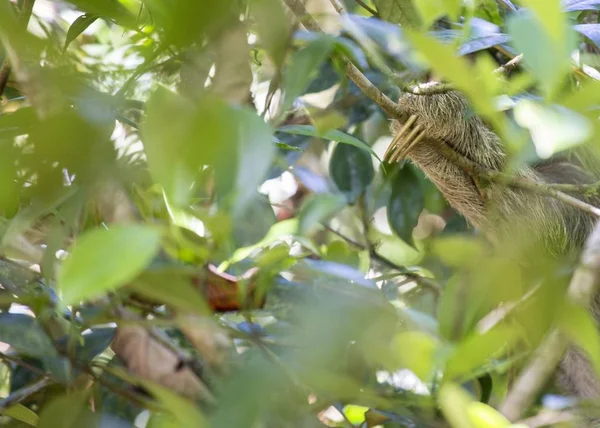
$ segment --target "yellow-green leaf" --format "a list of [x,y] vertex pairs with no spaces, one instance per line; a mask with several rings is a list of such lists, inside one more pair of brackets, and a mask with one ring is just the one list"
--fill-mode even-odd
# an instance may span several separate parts
[[79,237],[69,255],[64,262],[58,274],[58,285],[64,303],[68,305],[76,303],[82,300],[98,297],[108,291],[124,285],[135,278],[149,263],[156,254],[159,248],[161,235],[159,230],[153,227],[140,225],[122,225],[112,227],[107,230],[99,228],[88,231]]

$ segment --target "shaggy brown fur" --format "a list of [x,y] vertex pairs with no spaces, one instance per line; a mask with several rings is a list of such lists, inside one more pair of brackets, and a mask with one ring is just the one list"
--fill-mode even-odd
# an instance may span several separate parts
[[[466,217],[471,224],[480,230],[495,244],[516,241],[513,255],[519,262],[526,264],[529,245],[523,246],[524,240],[514,237],[527,237],[527,241],[546,249],[551,258],[577,257],[587,235],[591,232],[595,219],[590,215],[555,199],[525,191],[491,183],[485,188],[477,177],[471,175],[449,161],[436,150],[435,140],[443,141],[463,156],[489,169],[502,170],[506,160],[506,155],[499,137],[487,127],[480,118],[470,113],[467,101],[459,92],[452,91],[443,94],[427,95],[404,94],[398,102],[406,113],[406,119],[392,122],[392,132],[397,133],[407,118],[416,114],[418,123],[424,130],[424,139],[412,148],[407,157],[411,160],[434,182],[453,208]],[[600,161],[597,155],[587,149],[579,149],[532,166],[521,168],[516,174],[527,179],[542,182],[582,184],[600,180]],[[571,350],[564,359],[561,368],[562,374],[560,383],[570,394],[588,398],[600,396],[600,384],[583,356],[577,350]],[[600,206],[600,198],[585,199],[594,206]]]

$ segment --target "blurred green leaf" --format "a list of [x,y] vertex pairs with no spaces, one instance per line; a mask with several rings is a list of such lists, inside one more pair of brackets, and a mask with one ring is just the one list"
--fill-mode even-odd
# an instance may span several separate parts
[[573,111],[557,105],[546,105],[527,99],[523,99],[518,102],[514,109],[514,116],[517,123],[530,131],[538,155],[541,159],[546,159],[555,154],[564,150],[570,149],[587,141],[593,134],[593,125],[587,118]]
[[287,112],[297,97],[303,95],[313,77],[319,69],[322,62],[326,59],[333,48],[335,43],[335,39],[328,35],[319,35],[315,40],[311,41],[308,45],[293,53],[283,75],[283,81],[284,95],[280,111]]
[[150,382],[143,382],[143,385],[177,420],[180,427],[199,428],[208,426],[205,418],[203,414],[193,402],[178,395],[169,389]]
[[482,334],[475,333],[461,340],[447,361],[446,368],[444,372],[444,378],[450,380],[459,380],[464,381],[463,376],[470,374],[485,364],[491,359],[500,357],[500,351],[507,351],[511,345],[519,340],[521,335],[520,330],[517,326],[508,326],[500,325]]
[[89,15],[94,15],[111,20],[122,26],[129,28],[135,28],[135,18],[126,7],[117,0],[70,0],[68,1]]
[[500,413],[492,407],[483,403],[477,402],[471,402],[469,405],[467,410],[469,417],[472,422],[474,427],[479,428],[506,428],[511,426],[511,422]]
[[2,411],[2,415],[18,420],[34,427],[38,426],[39,418],[37,414],[28,408],[21,404],[15,404]]
[[88,231],[79,237],[69,255],[61,267],[58,276],[58,284],[64,305],[74,304],[82,300],[93,299],[108,291],[124,285],[135,278],[149,263],[159,250],[160,242],[160,231],[152,227],[139,225],[114,226],[107,230],[98,228]]
[[[512,42],[516,49],[524,55],[523,60],[524,65],[534,76],[547,97],[552,97],[562,85],[571,65],[570,55],[575,46],[576,40],[574,31],[563,23],[564,17],[560,15],[560,20],[554,16],[553,7],[550,7],[548,17],[545,21],[540,22],[540,15],[533,16],[529,13],[522,13],[512,16],[508,21],[508,30],[512,38]],[[556,27],[556,33],[548,33],[550,27]],[[555,0],[549,3],[554,6]]]
[[85,14],[78,17],[71,25],[68,29],[64,45],[63,50],[66,50],[71,42],[74,40],[88,28],[92,24],[99,18],[99,15],[93,14]]
[[348,420],[353,424],[362,424],[365,420],[365,413],[370,409],[367,407],[356,405],[347,405],[343,407],[343,412]]
[[393,231],[404,241],[409,244],[414,246],[414,241],[412,236],[414,227],[417,225],[419,217],[424,205],[424,196],[420,188],[420,183],[415,173],[407,165],[394,176],[392,184],[392,192],[387,207],[387,216],[389,224]]
[[392,340],[391,344],[393,357],[398,365],[397,368],[406,368],[410,370],[424,382],[430,381],[435,365],[435,354],[438,348],[439,344],[436,338],[425,332],[412,331],[398,333]]
[[89,391],[76,391],[76,392],[60,395],[52,399],[42,410],[40,414],[40,420],[37,428],[74,428],[84,426],[89,426],[95,422],[93,413],[86,408],[86,402],[89,397]]
[[175,309],[187,312],[201,314],[208,314],[209,311],[207,303],[199,292],[192,284],[194,277],[201,274],[197,271],[188,272],[182,268],[165,266],[150,269],[143,273],[134,281],[130,285],[131,288],[141,295],[151,300],[164,303],[171,306]]
[[469,407],[473,400],[462,388],[452,383],[444,383],[439,390],[438,401],[440,408],[452,428],[480,428],[473,423],[468,412]]
[[346,197],[349,203],[356,201],[360,194],[365,191],[373,179],[375,174],[371,157],[369,153],[354,146],[341,144],[337,144],[331,156],[329,164],[329,171],[332,178],[338,188]]
[[318,227],[320,222],[326,221],[340,210],[346,205],[346,200],[342,195],[334,194],[313,194],[307,198],[300,209],[298,216],[299,220],[299,225],[298,227],[299,233],[305,235],[309,233],[313,228]]
[[276,67],[281,67],[284,61],[287,48],[290,42],[291,28],[290,22],[282,6],[282,3],[276,0],[252,0],[249,2],[251,15],[254,19],[256,24],[256,30],[260,40],[269,54]]
[[460,0],[416,0],[414,3],[416,9],[419,14],[424,27],[428,28],[438,19],[448,15],[453,20],[457,19],[462,5]]

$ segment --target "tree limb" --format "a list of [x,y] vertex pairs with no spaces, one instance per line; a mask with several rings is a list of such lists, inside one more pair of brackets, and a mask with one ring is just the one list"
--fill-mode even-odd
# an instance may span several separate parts
[[[529,364],[521,373],[505,400],[500,407],[500,411],[511,421],[517,421],[534,401],[538,393],[554,372],[569,344],[569,340],[558,328],[554,328],[538,348]],[[566,297],[573,303],[581,307],[588,308],[597,290],[597,284],[600,277],[600,221],[598,221],[593,231],[588,238],[579,264],[571,280]]]
[[[367,96],[379,106],[388,115],[393,118],[402,118],[405,114],[399,106],[376,87],[348,58],[340,54],[334,54],[343,62],[346,74],[361,90]],[[286,4],[308,30],[315,32],[323,32],[316,20],[308,13],[303,3],[299,0],[284,0]]]
[[[514,176],[498,171],[487,169],[469,159],[464,157],[455,151],[444,142],[436,140],[427,140],[429,142],[437,145],[437,150],[450,161],[470,174],[482,179],[493,182],[506,184],[514,188],[519,188],[557,199],[567,204],[596,216],[600,218],[600,209],[565,193],[561,190],[570,190],[581,189],[582,186],[537,182]],[[590,184],[588,188],[597,188],[598,184]]]

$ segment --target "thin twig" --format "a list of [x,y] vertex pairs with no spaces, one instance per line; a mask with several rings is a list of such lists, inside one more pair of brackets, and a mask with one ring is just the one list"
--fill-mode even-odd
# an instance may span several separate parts
[[361,0],[355,0],[356,2],[357,3],[374,16],[379,18],[379,13]]
[[499,74],[503,74],[514,69],[519,65],[523,58],[523,54],[521,53],[513,58],[509,61],[503,65],[499,67],[494,70],[494,73]]
[[17,390],[5,398],[0,400],[0,412],[13,405],[19,403],[24,400],[48,386],[51,382],[50,378],[46,377],[43,377],[36,382],[30,385]]
[[[500,411],[511,421],[517,421],[534,401],[538,393],[553,374],[569,344],[569,340],[558,328],[554,328],[548,335],[537,349],[533,358],[528,365],[522,372],[500,407]],[[583,308],[588,308],[595,295],[600,274],[600,220],[588,238],[579,264],[572,278],[568,289],[567,298],[574,304]]]
[[344,4],[339,0],[330,0],[331,3],[338,13],[344,15],[342,14],[347,14],[347,10]]
[[[333,54],[338,55],[344,64],[346,74],[361,90],[361,91],[382,108],[387,115],[394,118],[401,118],[405,115],[403,111],[399,106],[376,87],[348,58],[339,54]],[[299,0],[285,0],[285,3],[300,20],[307,29],[314,32],[323,32],[316,20],[308,13],[303,3]]]
[[[3,63],[0,69],[0,95],[1,97],[7,85],[12,68],[7,57]],[[32,13],[32,11],[35,0],[23,0],[22,7],[19,13],[19,19],[25,27],[27,26]]]
[[325,223],[320,223],[324,228],[330,232],[336,235],[348,243],[362,250],[368,250],[371,258],[377,261],[381,264],[396,271],[421,285],[431,291],[436,298],[441,294],[441,287],[432,279],[421,276],[414,272],[412,272],[381,255],[374,249],[369,249],[368,246],[356,241],[333,228]]

